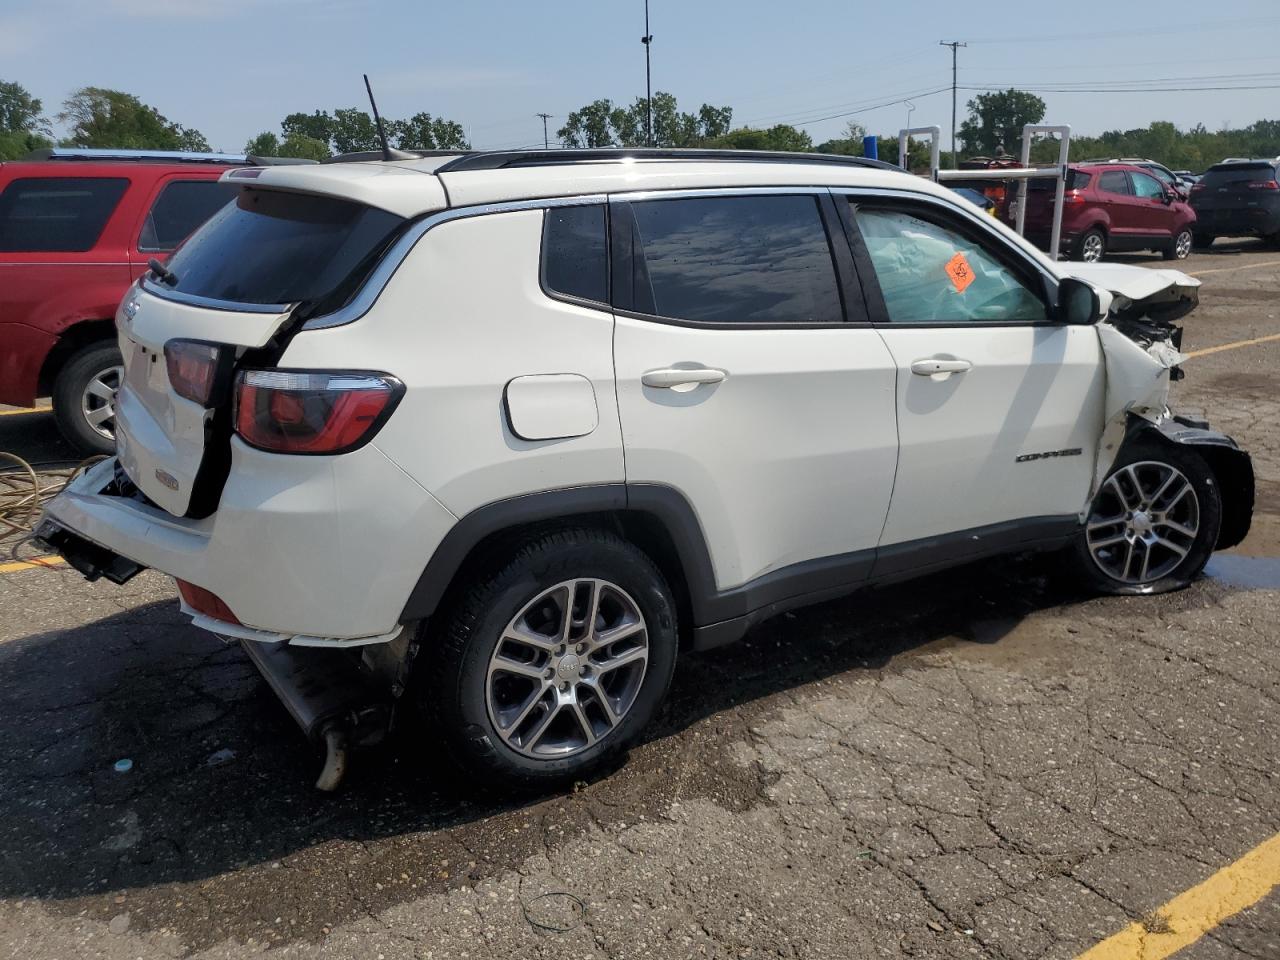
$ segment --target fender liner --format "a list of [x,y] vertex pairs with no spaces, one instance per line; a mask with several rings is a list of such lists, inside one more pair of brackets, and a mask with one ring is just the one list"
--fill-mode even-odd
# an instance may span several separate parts
[[1132,418],[1127,441],[1136,437],[1153,435],[1166,442],[1194,448],[1210,467],[1218,484],[1222,501],[1222,523],[1215,549],[1226,549],[1242,543],[1250,530],[1255,502],[1255,477],[1251,456],[1228,435],[1210,428],[1207,422],[1183,415],[1175,415],[1155,423],[1136,417]]

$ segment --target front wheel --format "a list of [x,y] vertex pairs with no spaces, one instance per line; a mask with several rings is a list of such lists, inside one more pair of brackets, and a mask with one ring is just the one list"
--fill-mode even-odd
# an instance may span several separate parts
[[1168,245],[1161,252],[1164,260],[1185,260],[1190,255],[1193,245],[1193,235],[1189,229],[1183,229],[1175,235]]
[[488,785],[522,789],[542,789],[585,778],[629,747],[654,716],[669,687],[677,654],[676,606],[662,574],[645,553],[615,535],[599,530],[582,529],[545,533],[499,561],[461,593],[438,638],[426,638],[414,670],[427,673],[418,687],[421,704],[452,758],[466,775]]
[[52,397],[55,420],[63,437],[83,455],[114,454],[116,397],[123,373],[122,357],[117,346],[109,341],[86,345],[68,359],[55,380]]
[[1087,520],[1074,545],[1077,566],[1084,579],[1099,592],[1113,594],[1150,594],[1182,589],[1201,573],[1217,543],[1222,513],[1220,493],[1211,470],[1197,453],[1176,446],[1148,441],[1132,445],[1117,462],[1095,496]]

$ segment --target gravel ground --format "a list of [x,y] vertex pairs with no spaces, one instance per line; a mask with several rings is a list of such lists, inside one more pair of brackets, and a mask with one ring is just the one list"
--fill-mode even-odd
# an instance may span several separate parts
[[[86,583],[65,568],[0,574],[0,955],[28,958],[276,957],[357,958],[726,957],[1071,957],[1137,919],[1159,927],[1153,910],[1280,830],[1280,718],[1280,408],[1275,389],[1280,341],[1193,358],[1174,394],[1178,407],[1202,410],[1251,450],[1260,479],[1253,534],[1187,591],[1159,598],[1091,599],[1061,584],[1051,559],[1005,559],[780,617],[732,648],[685,658],[660,724],[616,772],[572,792],[520,804],[469,799],[464,787],[441,778],[429,735],[404,735],[358,758],[345,790],[331,797],[312,790],[317,760],[242,654],[183,622],[168,579],[147,572],[124,588]],[[1187,320],[1186,350],[1280,333],[1280,253],[1249,242],[1220,243],[1185,266],[1203,276],[1202,307]],[[1280,956],[1280,897],[1274,892],[1179,955],[1180,960]],[[65,457],[46,415],[0,418],[0,446],[36,460]]]

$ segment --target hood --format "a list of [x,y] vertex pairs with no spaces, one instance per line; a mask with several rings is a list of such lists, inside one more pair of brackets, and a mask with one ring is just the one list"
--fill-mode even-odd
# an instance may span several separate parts
[[[1102,293],[1109,294],[1112,303],[1102,305],[1114,314],[1132,314],[1135,307],[1141,308],[1138,312],[1153,319],[1176,320],[1173,316],[1151,317],[1151,307],[1178,304],[1187,306],[1177,316],[1186,315],[1198,302],[1199,280],[1177,270],[1152,268],[1114,263],[1090,263],[1058,262],[1049,264],[1060,277],[1075,277],[1093,285]],[[1164,314],[1168,309],[1155,311]]]

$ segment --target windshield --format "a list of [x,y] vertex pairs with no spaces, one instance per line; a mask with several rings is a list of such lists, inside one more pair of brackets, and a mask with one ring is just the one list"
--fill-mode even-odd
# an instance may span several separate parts
[[226,301],[259,304],[313,303],[340,295],[349,296],[404,221],[401,217],[370,207],[334,198],[248,188],[210,219],[178,249],[167,266],[177,280],[171,284],[179,292]]

